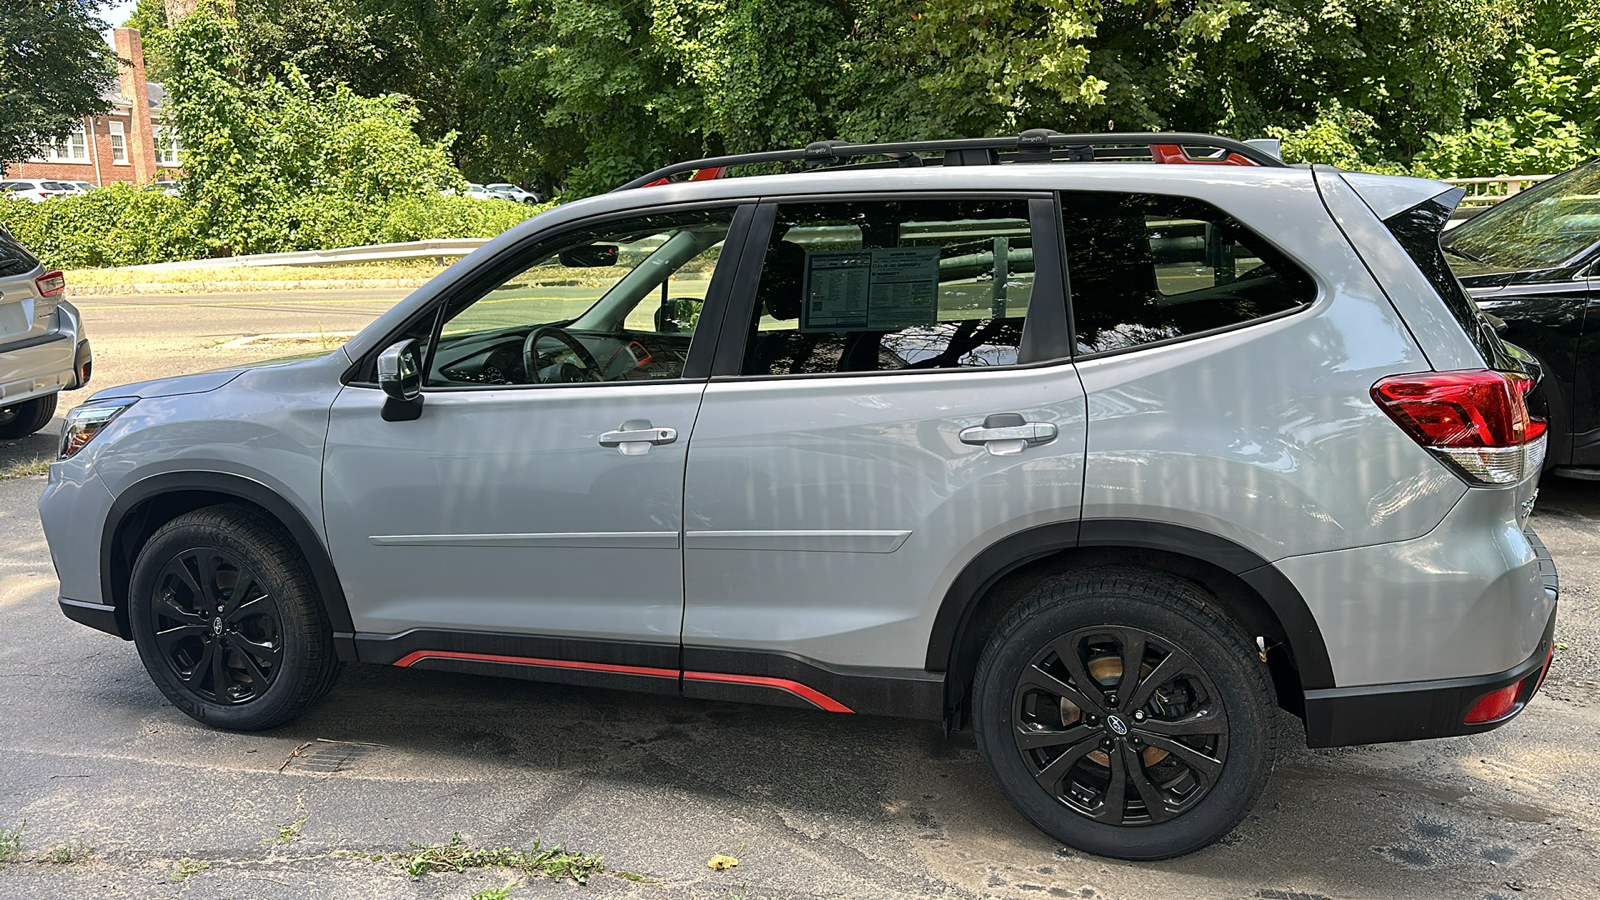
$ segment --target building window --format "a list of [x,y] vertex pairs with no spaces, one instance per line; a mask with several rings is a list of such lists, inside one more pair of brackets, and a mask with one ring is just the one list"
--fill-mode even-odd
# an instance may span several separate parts
[[45,159],[54,162],[62,162],[85,163],[89,162],[87,131],[81,123],[65,139],[52,144],[47,152]]
[[158,166],[174,167],[179,166],[182,147],[177,129],[165,126],[158,126],[155,130],[155,146]]
[[111,147],[112,161],[116,164],[127,165],[129,161],[123,123],[114,121],[109,123],[109,134]]

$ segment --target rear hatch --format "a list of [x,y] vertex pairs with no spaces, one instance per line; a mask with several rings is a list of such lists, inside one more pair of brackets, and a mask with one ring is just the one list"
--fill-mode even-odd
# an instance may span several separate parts
[[39,261],[10,236],[0,232],[0,350],[8,344],[47,333],[54,327],[56,303],[54,298],[46,299],[41,297],[35,282],[43,274]]

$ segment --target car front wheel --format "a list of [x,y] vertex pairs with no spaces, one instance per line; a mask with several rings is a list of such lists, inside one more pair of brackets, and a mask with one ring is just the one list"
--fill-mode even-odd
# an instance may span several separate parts
[[974,684],[974,723],[978,745],[1002,791],[1025,817],[1062,843],[1100,856],[1152,861],[1193,852],[1225,836],[1246,814],[1266,785],[1275,752],[1275,703],[1269,674],[1252,641],[1194,584],[1158,573],[1116,568],[1069,573],[1044,580],[1006,617],[981,656]]
[[215,506],[187,513],[161,526],[143,547],[133,567],[128,615],[140,657],[155,684],[172,703],[198,721],[221,728],[247,731],[269,728],[291,720],[330,689],[341,668],[334,655],[331,629],[305,559],[279,524],[248,506]]

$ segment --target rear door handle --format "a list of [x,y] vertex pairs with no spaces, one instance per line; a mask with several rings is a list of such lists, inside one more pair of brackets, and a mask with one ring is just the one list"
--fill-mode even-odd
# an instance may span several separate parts
[[599,444],[604,447],[615,447],[624,455],[641,455],[647,452],[651,446],[674,443],[677,438],[677,431],[672,428],[657,428],[648,420],[629,420],[621,425],[619,429],[601,434],[599,438]]
[[1055,424],[1046,422],[1028,422],[1019,413],[989,415],[982,426],[973,426],[961,430],[958,435],[961,442],[973,445],[983,445],[991,455],[1001,456],[1018,454],[1028,446],[1050,442],[1058,437],[1059,431]]

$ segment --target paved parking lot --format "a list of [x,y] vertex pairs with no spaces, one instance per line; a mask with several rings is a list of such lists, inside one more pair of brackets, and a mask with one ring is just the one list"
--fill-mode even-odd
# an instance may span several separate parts
[[[55,576],[33,507],[45,479],[27,475],[0,481],[0,831],[21,828],[20,859],[0,866],[0,897],[464,897],[518,880],[505,868],[409,877],[393,854],[461,837],[473,846],[530,848],[537,841],[601,855],[607,868],[649,880],[599,874],[586,885],[519,881],[511,897],[625,897],[1408,898],[1586,897],[1600,884],[1600,626],[1600,484],[1547,481],[1534,522],[1561,567],[1563,593],[1556,662],[1543,695],[1513,724],[1484,736],[1405,745],[1308,752],[1295,720],[1284,716],[1277,770],[1254,814],[1222,844],[1180,860],[1134,866],[1069,852],[1024,823],[994,789],[968,734],[944,735],[936,724],[680,700],[401,669],[349,667],[335,691],[304,720],[252,736],[207,730],[169,706],[147,679],[131,645],[66,621],[55,608]],[[314,348],[319,337],[354,330],[394,300],[394,293],[105,299],[83,302],[98,361],[96,387]],[[0,445],[0,467],[53,453],[54,433]],[[737,868],[715,872],[705,862],[719,852],[740,858]],[[240,342],[251,335],[287,333],[314,337]]]

